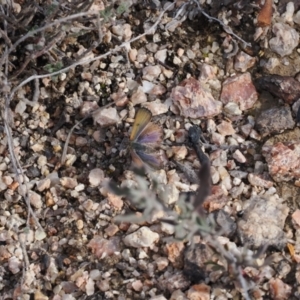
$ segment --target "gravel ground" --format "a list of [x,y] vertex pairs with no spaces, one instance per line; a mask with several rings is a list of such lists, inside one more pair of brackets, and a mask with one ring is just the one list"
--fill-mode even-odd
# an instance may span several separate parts
[[[0,299],[70,300],[75,299],[149,299],[153,300],[300,299],[300,211],[298,200],[300,193],[300,131],[297,126],[300,121],[300,58],[299,53],[300,1],[252,1],[178,0],[173,2],[153,0],[91,1],[19,1],[2,1],[0,36],[1,99],[0,186]],[[142,162],[148,161],[155,169],[146,164],[146,174],[135,169]],[[190,137],[194,129],[199,135],[195,141]]]

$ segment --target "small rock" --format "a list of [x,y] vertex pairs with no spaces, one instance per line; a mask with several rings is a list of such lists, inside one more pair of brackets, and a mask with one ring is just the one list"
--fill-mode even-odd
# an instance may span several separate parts
[[233,154],[233,158],[237,161],[241,163],[245,163],[246,162],[246,158],[245,157],[241,152],[241,151],[237,149]]
[[223,166],[227,166],[227,152],[224,150],[220,150],[221,149],[211,152],[210,157],[211,162],[212,160],[212,165],[216,167]]
[[167,300],[163,295],[159,295],[157,296],[152,297],[148,300]]
[[99,107],[96,101],[83,101],[80,108],[80,114],[82,117],[86,117],[87,116],[94,111],[96,111]]
[[216,76],[216,72],[214,67],[205,63],[203,63],[200,67],[200,75],[199,79],[203,82],[206,82],[210,80],[215,78]]
[[93,76],[92,73],[88,72],[82,72],[81,74],[81,78],[88,81],[92,81]]
[[252,249],[257,249],[265,245],[272,246],[278,249],[282,249],[286,244],[286,238],[283,229],[286,217],[287,217],[289,210],[286,204],[282,203],[282,199],[275,196],[261,197],[256,196],[244,202],[244,213],[242,217],[238,222],[238,234],[243,244],[247,244]]
[[89,181],[91,186],[95,187],[99,186],[104,179],[104,174],[103,170],[99,168],[95,168],[90,171],[89,176],[88,175]]
[[[213,186],[211,190],[211,195],[206,198],[203,204],[203,206],[208,212],[210,212],[222,209],[226,204],[228,200],[222,188],[220,187],[222,186],[215,185],[217,186]],[[229,173],[228,176],[229,178]]]
[[17,257],[13,256],[8,259],[8,269],[14,274],[18,274],[16,273],[20,272],[22,265],[21,261],[17,258]]
[[130,49],[128,53],[129,58],[131,62],[135,62],[137,59],[138,51],[134,48],[132,49]]
[[177,271],[172,274],[168,274],[168,276],[166,276],[162,275],[162,276],[158,278],[158,283],[160,288],[164,290],[168,290],[171,293],[175,291],[173,290],[183,289],[181,290],[185,290],[190,286],[190,282],[191,281],[187,280],[182,271]]
[[258,16],[257,17],[257,22],[259,26],[263,27],[270,26],[272,19],[273,8],[272,7],[272,0],[266,0],[263,5],[263,6],[259,12]]
[[248,178],[248,180],[252,186],[256,186],[265,188],[269,188],[273,186],[273,182],[267,176],[269,175],[257,174],[249,173]]
[[272,30],[275,35],[275,37],[271,39],[270,38],[269,45],[271,49],[271,50],[278,54],[282,57],[291,54],[293,51],[297,46],[299,42],[299,35],[297,31],[293,28],[286,24],[282,23],[275,23],[273,26]]
[[210,286],[207,285],[203,283],[195,285],[194,285],[187,291],[187,295],[188,299],[193,300],[209,300],[210,298]]
[[21,115],[25,112],[26,108],[27,107],[25,102],[21,100],[20,100],[16,106],[15,111],[15,113],[19,114],[20,115]]
[[35,240],[40,241],[46,238],[47,236],[45,232],[45,231],[38,229],[35,231]]
[[155,79],[157,79],[161,72],[161,67],[157,65],[153,66],[148,66],[143,69],[143,79],[147,80],[151,82]]
[[51,184],[51,180],[48,178],[46,178],[41,180],[37,183],[37,187],[38,191],[42,192],[43,191],[46,189],[49,189]]
[[163,184],[159,190],[158,189],[158,194],[159,198],[163,200],[164,202],[165,203],[169,205],[177,202],[179,198],[179,191],[176,186],[175,184]]
[[167,90],[166,89],[163,85],[159,84],[155,84],[149,92],[150,96],[151,95],[159,96],[164,94],[164,92],[165,94]]
[[178,86],[173,88],[170,96],[175,106],[179,109],[180,115],[186,117],[195,118],[195,119],[203,117],[212,117],[219,114],[221,111],[222,105],[220,101],[216,101],[208,90],[204,86],[201,82],[192,77],[187,79],[182,82]]
[[81,136],[77,136],[79,137],[76,137],[75,144],[76,146],[81,147],[86,146],[88,142],[86,138]]
[[235,58],[235,60],[234,67],[236,71],[244,73],[245,72],[250,68],[253,67],[256,61],[255,57],[253,57],[242,51],[238,53],[238,54]]
[[39,167],[42,167],[46,165],[47,163],[47,157],[43,155],[40,155],[38,158],[37,163]]
[[90,278],[89,277],[86,283],[85,288],[85,289],[87,296],[90,296],[94,294],[95,290],[95,285],[94,281]]
[[38,209],[42,207],[43,203],[40,195],[33,191],[31,189],[28,194],[29,200],[31,205]]
[[117,107],[122,107],[127,105],[129,101],[129,100],[126,94],[121,90],[116,93],[111,94],[111,96],[110,96],[114,101]]
[[158,60],[164,63],[167,57],[167,49],[161,49],[163,50],[159,50],[155,53],[154,57]]
[[177,290],[173,292],[170,299],[168,300],[188,300],[188,299],[185,295],[181,290]]
[[166,244],[166,250],[168,257],[169,261],[173,264],[175,268],[181,268],[183,264],[183,252],[185,247],[183,242],[179,241],[180,242],[170,242]]
[[36,292],[35,290],[34,296],[34,300],[47,300],[50,298],[48,297],[38,290]]
[[99,124],[99,125],[104,127],[113,125],[121,121],[120,120],[116,108],[111,107],[109,108],[102,109],[93,114],[93,118],[94,122]]
[[135,290],[137,292],[141,292],[143,289],[143,282],[142,284],[141,280],[136,280],[132,282],[132,286],[133,290]]
[[94,208],[94,203],[91,199],[87,199],[89,200],[84,201],[82,205],[84,209],[88,212],[92,211]]
[[11,185],[13,182],[13,178],[10,176],[3,176],[2,179],[3,183],[7,186]]
[[232,123],[222,120],[220,124],[217,127],[218,132],[222,135],[224,136],[233,135],[235,132],[234,127],[233,129]]
[[244,124],[246,125],[242,125],[240,128],[241,131],[245,137],[248,137],[253,127],[253,125],[251,124]]
[[109,279],[103,279],[105,280],[100,280],[97,284],[98,287],[100,291],[105,292],[109,290],[110,288]]
[[111,193],[107,193],[107,197],[108,203],[112,206],[117,210],[121,210],[124,204],[123,199],[122,201],[121,197]]
[[228,114],[228,115],[237,116],[241,115],[242,113],[243,112],[239,109],[239,105],[236,103],[232,102],[228,102],[224,107],[224,112]]
[[169,107],[166,103],[162,103],[158,98],[157,100],[150,102],[144,104],[143,107],[145,107],[151,111],[153,116],[154,116],[166,113],[168,112]]
[[292,214],[292,218],[293,222],[299,226],[300,226],[300,210],[298,209]]
[[265,63],[263,67],[270,73],[272,73],[272,72],[276,67],[280,65],[280,62],[278,58],[272,57],[268,59],[266,63]]
[[58,176],[58,173],[55,171],[53,172],[46,176],[48,177],[45,178],[50,179],[51,183],[51,187],[56,185],[59,184],[60,184],[60,180]]
[[44,144],[41,144],[37,143],[33,145],[32,144],[31,149],[35,152],[39,152],[43,150],[44,148]]
[[118,226],[114,224],[110,224],[105,230],[106,234],[111,237],[112,236],[114,236],[119,230]]
[[158,44],[154,43],[150,43],[152,42],[146,44],[146,49],[151,52],[154,53],[156,53],[158,50]]
[[147,247],[152,247],[156,241],[157,242],[159,239],[159,235],[156,233],[152,231],[147,227],[144,226],[139,229],[131,234],[127,235],[123,240],[124,244],[128,246],[136,248]]
[[229,172],[232,177],[242,179],[247,178],[248,174],[247,172],[236,170],[231,171]]
[[114,237],[108,240],[96,235],[95,235],[91,241],[87,244],[87,247],[92,249],[92,253],[96,256],[101,259],[108,255],[109,256],[113,255],[115,252],[119,252],[120,250],[120,239],[116,237]]
[[132,36],[131,25],[126,23],[127,24],[119,24],[112,27],[112,32],[118,36],[122,37],[123,40],[126,41],[130,40],[131,36]]
[[60,180],[62,186],[67,188],[70,189],[74,189],[77,185],[78,184],[76,179],[75,178],[67,177],[62,177]]
[[257,101],[258,97],[256,90],[252,82],[250,73],[247,72],[243,74],[234,76],[226,79],[223,83],[221,92],[220,99],[224,104],[228,104],[229,102],[233,102],[239,105],[239,108],[243,111],[252,108],[255,102]]
[[216,132],[213,132],[211,136],[212,143],[221,146],[219,145],[224,145],[225,141],[225,137],[222,135]]
[[172,148],[175,160],[178,161],[183,160],[185,158],[188,153],[187,148],[184,146],[173,146]]
[[165,257],[157,257],[159,258],[155,259],[156,264],[159,271],[161,271],[165,269],[169,264],[169,260]]
[[298,10],[296,14],[294,16],[293,20],[295,23],[299,25],[300,23],[300,10]]
[[277,278],[276,279],[272,278],[269,282],[269,289],[272,299],[277,300],[284,300],[289,299],[292,291],[292,287],[291,286],[284,283],[281,279]]
[[76,221],[76,225],[78,230],[82,230],[84,226],[84,224],[82,220],[81,219]]
[[154,88],[155,84],[146,80],[143,80],[142,83],[142,91],[147,94],[149,94],[152,90]]
[[250,132],[249,136],[253,139],[258,140],[258,141],[261,140],[261,136],[259,134],[256,130],[252,129]]
[[142,87],[140,87],[132,94],[131,99],[131,100],[133,104],[134,107],[135,105],[147,102],[147,97],[145,93],[144,92]]

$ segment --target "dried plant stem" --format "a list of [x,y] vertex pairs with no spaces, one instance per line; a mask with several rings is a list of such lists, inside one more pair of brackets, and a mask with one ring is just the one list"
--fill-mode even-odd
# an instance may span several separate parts
[[[6,105],[5,107],[4,116],[3,116],[5,132],[7,136],[9,153],[10,153],[12,164],[13,165],[16,176],[16,178],[19,184],[20,188],[20,193],[21,195],[24,199],[28,209],[27,225],[29,226],[30,216],[32,216],[36,224],[42,232],[43,231],[44,231],[37,218],[30,204],[30,201],[28,197],[29,188],[27,183],[20,163],[14,152],[13,140],[8,120],[9,119],[8,115],[9,107]],[[25,187],[25,189],[22,188]]]
[[204,16],[210,20],[217,22],[222,26],[225,32],[233,36],[238,40],[242,42],[245,46],[250,47],[251,47],[251,43],[247,42],[233,32],[231,28],[227,25],[226,25],[220,20],[207,14],[202,8],[197,0],[192,0],[193,2],[197,4],[198,8]]
[[[27,223],[28,227],[29,225],[30,216],[32,216],[40,230],[43,231],[43,229],[38,220],[30,204],[30,201],[28,197],[29,188],[26,181],[21,165],[18,159],[15,154],[14,150],[13,141],[10,125],[10,99],[6,92],[5,99],[5,103],[4,112],[2,113],[3,117],[5,132],[7,136],[8,146],[9,151],[11,158],[12,163],[16,176],[18,182],[20,187],[20,194],[24,199],[27,206],[28,212]],[[7,78],[8,76],[8,57],[6,57],[5,62],[5,72],[4,85],[8,86]],[[8,22],[4,21],[4,32],[7,33],[7,23]],[[2,12],[5,13],[2,6],[1,8]],[[7,44],[5,45],[7,52]],[[25,185],[25,191],[23,188]]]
[[[156,21],[152,26],[143,33],[135,37],[128,41],[124,42],[120,45],[109,51],[101,55],[97,56],[93,58],[85,59],[78,61],[58,71],[41,75],[33,75],[23,81],[17,86],[14,88],[10,94],[9,99],[10,100],[12,99],[16,91],[22,87],[26,84],[35,79],[40,79],[55,76],[68,71],[70,69],[75,67],[79,65],[87,64],[97,60],[100,60],[114,53],[119,52],[123,48],[127,49],[130,47],[130,43],[140,39],[145,36],[154,33],[158,24],[159,24],[165,12],[175,5],[174,3],[171,3],[161,12]],[[51,27],[49,23],[49,25],[42,27],[45,29]],[[76,16],[82,16],[86,14],[82,13],[80,14],[76,14]],[[61,22],[66,21],[68,18],[63,18]],[[55,24],[60,24],[57,22],[53,22],[52,25]],[[0,67],[1,65],[1,59],[0,61]],[[37,31],[40,32],[41,30]]]
[[56,44],[62,39],[65,37],[65,32],[61,31],[63,32],[59,32],[47,45],[42,49],[33,53],[27,57],[25,61],[19,69],[10,79],[11,80],[15,78],[21,74],[30,62],[37,58],[41,56],[48,51]]
[[16,47],[28,38],[33,36],[38,33],[41,32],[45,31],[45,30],[54,26],[60,25],[70,20],[76,19],[77,18],[86,16],[91,15],[97,16],[100,12],[92,11],[90,12],[85,12],[79,13],[72,15],[56,20],[51,23],[49,23],[44,26],[28,32],[28,33],[23,36],[13,44],[10,48],[6,49],[0,60],[0,67],[2,66],[6,59],[8,59],[9,54],[16,49]]

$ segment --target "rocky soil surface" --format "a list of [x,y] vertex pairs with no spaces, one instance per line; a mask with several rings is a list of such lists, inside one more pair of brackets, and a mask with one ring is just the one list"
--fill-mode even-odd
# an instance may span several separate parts
[[[100,1],[2,1],[0,35],[1,100],[0,183],[0,299],[70,300],[75,299],[149,299],[153,300],[300,299],[300,209],[298,201],[300,194],[300,58],[299,54],[300,2],[263,0],[247,1],[185,0],[169,1],[147,0]],[[161,165],[157,170],[147,168],[147,175],[133,170],[130,152],[132,145],[131,131],[139,107],[147,108],[152,114],[153,129],[161,130],[162,142],[149,154],[160,158]],[[211,180],[198,179],[202,161],[189,140],[189,131],[191,127],[201,129],[199,144],[209,159]],[[206,181],[210,191],[201,208],[203,214],[194,208],[193,201]]]

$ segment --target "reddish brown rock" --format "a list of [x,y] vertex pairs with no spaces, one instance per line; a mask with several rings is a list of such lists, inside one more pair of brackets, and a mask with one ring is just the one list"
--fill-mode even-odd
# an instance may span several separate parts
[[187,295],[188,299],[199,300],[209,300],[210,298],[210,287],[207,285],[203,283],[195,285],[194,285],[187,291]]
[[111,97],[114,101],[117,107],[122,107],[128,104],[129,100],[126,94],[121,90],[116,93],[111,94]]
[[284,283],[281,279],[277,278],[276,279],[272,278],[269,282],[269,289],[272,299],[277,300],[283,300],[288,299],[291,294],[291,286],[288,285]]
[[99,259],[103,258],[108,255],[109,256],[113,255],[115,252],[119,252],[120,250],[119,245],[120,247],[120,239],[115,237],[114,237],[109,240],[103,238],[97,235],[95,235],[92,240],[88,243],[87,247],[91,249],[93,254],[99,258]]
[[264,27],[266,26],[270,26],[272,18],[272,0],[266,0],[264,3],[264,4],[259,12],[258,16],[257,17],[257,22],[258,26]]
[[265,188],[269,188],[273,186],[273,182],[267,176],[269,175],[265,174],[257,174],[249,173],[248,178],[249,181],[252,186],[256,186]]
[[211,195],[207,197],[208,198],[204,201],[203,206],[208,212],[210,212],[221,209],[225,206],[227,202],[227,198],[224,194],[224,193],[223,189],[219,186],[213,186],[211,191]]
[[212,117],[219,114],[221,111],[222,105],[220,101],[216,101],[211,94],[205,87],[201,82],[192,77],[187,79],[182,82],[177,86],[173,88],[170,96],[174,104],[179,110],[179,114],[185,117],[195,118]]
[[169,261],[177,268],[181,268],[183,264],[183,254],[184,246],[183,242],[179,241],[180,242],[171,242],[167,244],[166,245],[166,250],[168,257]]
[[294,180],[300,180],[300,143],[285,143],[279,142],[273,145],[265,144],[262,149],[262,153],[265,157],[268,164],[269,172],[273,179],[278,182]]
[[224,104],[231,102],[238,104],[241,110],[246,110],[251,108],[257,100],[258,96],[250,75],[250,73],[244,73],[244,74],[231,77],[225,80],[223,83],[220,99]]
[[228,122],[224,120],[222,120],[220,124],[217,127],[218,132],[222,135],[224,136],[233,135],[235,132],[234,127],[233,129],[232,123]]

